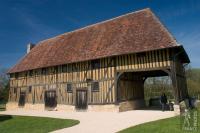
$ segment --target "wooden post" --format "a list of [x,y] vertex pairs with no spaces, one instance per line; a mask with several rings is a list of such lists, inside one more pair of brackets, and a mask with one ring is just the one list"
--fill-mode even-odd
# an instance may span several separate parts
[[114,87],[115,85],[115,91],[116,95],[115,93],[116,99],[115,97],[115,102],[117,105],[120,101],[120,97],[119,86],[118,88],[119,84],[119,82],[120,76],[124,73],[118,72],[116,72],[115,75],[115,82],[114,80],[115,84]]
[[171,78],[173,87],[175,100],[175,104],[179,104],[180,98],[180,96],[177,84],[177,83],[176,68],[175,63],[173,60],[171,63],[171,76],[170,74]]

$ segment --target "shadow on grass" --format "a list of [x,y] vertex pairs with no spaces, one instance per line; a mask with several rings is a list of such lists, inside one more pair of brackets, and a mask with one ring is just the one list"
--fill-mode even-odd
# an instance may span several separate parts
[[0,115],[0,122],[1,122],[12,119],[12,116],[10,115]]

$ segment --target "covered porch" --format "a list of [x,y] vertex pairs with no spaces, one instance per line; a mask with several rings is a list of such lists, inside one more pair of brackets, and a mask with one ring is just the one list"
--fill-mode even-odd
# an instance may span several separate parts
[[[181,65],[176,65],[180,68],[176,68],[179,70],[175,72],[173,68],[158,69],[131,71],[118,72],[116,80],[117,94],[117,98],[116,100],[119,105],[119,112],[123,111],[139,109],[143,109],[147,107],[147,105],[145,101],[144,88],[144,84],[147,78],[152,77],[158,77],[167,76],[171,79],[172,93],[173,97],[174,97],[173,101],[176,107],[180,102],[188,98],[188,94],[186,80],[183,66]],[[160,95],[163,93],[161,90]]]

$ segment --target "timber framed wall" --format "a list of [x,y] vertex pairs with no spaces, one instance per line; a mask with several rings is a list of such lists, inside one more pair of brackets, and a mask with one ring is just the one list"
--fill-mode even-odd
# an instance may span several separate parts
[[[75,105],[75,98],[76,88],[84,87],[88,88],[88,104],[108,104],[115,103],[117,98],[117,93],[115,88],[116,78],[118,73],[122,72],[137,71],[146,70],[167,69],[171,67],[171,62],[172,50],[168,49],[161,49],[163,50],[158,50],[140,53],[124,55],[99,59],[99,65],[93,67],[93,61],[88,61],[57,66],[52,67],[33,70],[26,72],[16,73],[11,75],[10,82],[10,94],[9,101],[18,101],[19,99],[20,91],[26,91],[26,102],[34,104],[37,103],[44,103],[44,90],[55,89],[57,93],[57,100],[58,104]],[[99,91],[92,91],[91,88],[93,81],[99,81]],[[73,92],[67,92],[67,84],[72,84]]]
[[[10,82],[10,94],[9,101],[18,101],[19,99],[20,91],[25,90],[27,95],[26,100],[27,103],[44,103],[44,91],[50,89],[56,89],[57,93],[57,102],[60,104],[64,104],[75,105],[75,98],[76,88],[81,88],[86,87],[91,90],[91,86],[94,81],[99,81],[99,91],[88,91],[89,98],[88,96],[88,104],[106,104],[115,102],[114,81],[115,68],[114,65],[115,61],[114,58],[105,58],[100,60],[100,67],[92,68],[91,61],[89,61],[78,63],[69,64],[60,66],[41,69],[33,70],[28,72],[24,72],[13,75],[11,75]],[[72,92],[67,92],[67,84],[72,84]],[[29,87],[31,87],[31,92],[29,92]]]
[[[18,103],[20,96],[20,92],[25,92],[25,103],[32,104],[32,105],[43,104],[45,103],[44,99],[46,90],[56,90],[56,100],[57,104],[62,105],[75,106],[77,97],[76,94],[77,90],[83,89],[87,90],[87,105],[119,105],[118,108],[119,111],[124,111],[144,107],[144,84],[145,78],[141,74],[145,72],[160,71],[164,72],[171,77],[174,90],[175,102],[177,104],[182,100],[184,100],[188,96],[184,67],[179,58],[173,61],[174,53],[174,49],[162,49],[158,50],[150,51],[139,53],[122,55],[118,56],[110,57],[94,60],[63,65],[55,66],[47,68],[36,69],[30,71],[12,74],[10,76],[10,90],[9,101],[12,102]],[[93,91],[93,85],[96,81],[98,84],[98,89]],[[71,83],[72,91],[67,91],[67,85]]]
[[135,70],[136,71],[145,70],[149,70],[153,69],[154,70],[160,68],[162,69],[170,67],[171,65],[170,63],[172,55],[171,50],[167,49],[162,49],[164,50],[158,50],[141,53],[140,53],[135,54],[127,55],[118,56],[116,62],[117,60],[117,65],[116,67],[117,71],[121,72],[126,71],[131,71]]

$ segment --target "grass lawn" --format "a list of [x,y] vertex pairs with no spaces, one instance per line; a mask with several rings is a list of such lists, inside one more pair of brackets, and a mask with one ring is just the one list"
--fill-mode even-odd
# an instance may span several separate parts
[[0,115],[0,132],[3,133],[45,133],[59,129],[70,127],[75,125],[79,123],[80,122],[76,120],[64,119],[50,118],[44,117],[40,117],[22,116],[18,116],[4,115]]
[[143,124],[131,127],[123,130],[118,133],[200,133],[200,111],[198,111],[198,121],[197,119],[198,127],[198,131],[186,131],[181,129],[181,120],[180,116],[175,117],[171,118],[164,119],[156,121]]

